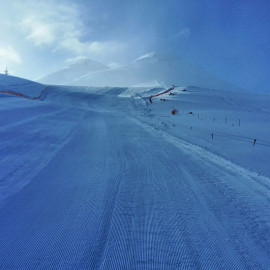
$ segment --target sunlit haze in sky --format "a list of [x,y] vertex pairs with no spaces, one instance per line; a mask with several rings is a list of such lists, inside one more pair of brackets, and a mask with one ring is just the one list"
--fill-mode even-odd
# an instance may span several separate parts
[[49,0],[45,1],[33,0],[0,0],[0,73],[7,67],[12,75],[31,79],[35,79],[64,67],[75,59],[85,56],[111,66],[126,64],[142,55],[153,51],[173,57],[180,57],[192,63],[201,67],[219,77],[247,89],[270,92],[270,1],[266,0],[188,0],[113,0]]

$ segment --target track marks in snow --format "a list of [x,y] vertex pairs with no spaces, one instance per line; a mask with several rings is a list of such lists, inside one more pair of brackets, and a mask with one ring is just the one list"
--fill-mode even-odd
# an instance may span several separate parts
[[[24,123],[18,122],[13,123],[1,130],[1,135],[2,139],[0,144],[1,156],[0,164],[1,168],[0,183],[0,200],[2,201],[22,188],[36,175],[65,144],[72,137],[72,133],[76,127],[78,118],[83,117],[84,113],[85,112],[73,111],[73,116],[69,116],[71,110],[65,109],[59,109],[50,113],[42,114],[35,117],[31,117],[22,121]],[[36,138],[40,138],[37,144],[36,142]]]
[[[50,160],[45,169],[38,172],[29,184],[9,200],[5,207],[0,208],[0,266],[4,269],[14,268],[31,269],[216,269],[268,269],[270,245],[265,236],[269,233],[268,183],[262,178],[210,153],[205,150],[156,131],[120,114],[116,116],[102,112],[85,111],[84,118],[79,114],[73,117],[78,119],[75,130],[68,140]],[[60,127],[52,131],[52,135],[59,136],[65,131]],[[65,114],[59,114],[56,119],[65,121]]]
[[[254,269],[268,269],[270,264],[268,256],[270,247],[269,241],[264,236],[269,234],[269,225],[270,213],[268,205],[269,201],[269,179],[258,175],[211,153],[201,148],[177,139],[172,136],[160,131],[154,131],[161,141],[165,140],[180,149],[183,153],[180,157],[176,158],[171,157],[170,160],[175,159],[182,172],[182,178],[189,183],[189,189],[186,190],[186,194],[193,195],[198,198],[197,204],[194,201],[194,209],[190,209],[190,213],[196,213],[193,223],[188,222],[194,230],[190,235],[193,235],[194,244],[190,247],[195,247],[199,249],[197,257],[200,263],[204,262],[206,267],[213,268],[205,262],[211,263],[210,257],[223,259],[217,264],[230,267],[234,264],[234,269],[245,269],[249,268]],[[204,249],[200,249],[200,239],[203,237],[208,237],[202,241]],[[189,208],[190,204],[185,204],[185,210]],[[174,184],[172,192],[177,189]],[[172,198],[177,198],[176,193]],[[160,141],[161,146],[165,144]],[[148,131],[150,127],[145,127]],[[178,155],[176,150],[174,155]],[[184,235],[189,235],[186,231]],[[175,185],[179,182],[174,181]],[[203,264],[199,266],[204,268]],[[203,204],[204,208],[200,209]],[[166,162],[166,158],[162,161]],[[180,201],[178,205],[182,205]]]

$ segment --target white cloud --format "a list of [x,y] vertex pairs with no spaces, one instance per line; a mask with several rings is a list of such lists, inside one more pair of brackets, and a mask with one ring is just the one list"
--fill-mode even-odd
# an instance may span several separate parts
[[6,67],[12,67],[15,65],[21,64],[22,61],[20,56],[16,50],[10,46],[6,46],[0,45],[0,73],[2,73]]
[[89,42],[85,44],[87,53],[91,55],[108,55],[121,52],[122,51],[125,49],[125,44],[119,42],[113,41],[104,41],[102,42],[96,41],[92,42]]
[[6,47],[1,46],[0,49],[0,56],[1,62],[6,62],[4,61],[11,63],[9,62],[19,64],[21,63],[21,58],[19,54],[15,51],[15,49],[9,46],[4,46]]
[[33,42],[35,46],[49,45],[53,44],[54,40],[55,42],[55,37],[54,30],[52,26],[48,24],[39,22],[37,21],[33,18],[32,19],[28,18],[29,19],[24,19],[21,23],[21,24],[24,28],[28,30],[28,34],[26,35],[26,39]]
[[91,58],[95,59],[96,58],[105,58],[111,55],[112,54],[121,52],[125,47],[125,44],[114,41],[92,41],[82,42],[77,38],[68,38],[70,39],[66,39],[59,42],[55,50],[56,51],[64,50],[74,54],[77,55],[86,55]]
[[82,21],[79,7],[75,4],[67,0],[66,4],[52,0],[45,2],[29,0],[25,3],[17,5],[18,10],[20,9],[21,14],[20,27],[25,39],[37,47],[50,48],[52,52],[72,55],[74,56],[81,55],[85,55],[91,58],[95,59],[99,58],[103,59],[115,53],[119,53],[125,46],[124,44],[111,40],[105,41],[91,40],[91,36],[86,41],[84,37],[85,32],[91,32],[91,26],[86,29]]
[[65,51],[70,52],[74,54],[82,54],[85,52],[85,48],[86,44],[79,41],[79,39],[75,37],[70,37],[72,38],[68,38],[61,40],[57,43],[55,48],[54,51],[58,51],[65,50]]
[[26,4],[18,4],[17,7],[21,14],[21,19],[20,24],[21,30],[27,40],[31,42],[36,46],[49,46],[54,47],[58,46],[60,42],[68,40],[76,40],[82,35],[83,25],[80,18],[79,10],[76,5],[70,3],[66,4],[61,4],[55,1],[48,1],[44,2],[38,1],[27,1]]

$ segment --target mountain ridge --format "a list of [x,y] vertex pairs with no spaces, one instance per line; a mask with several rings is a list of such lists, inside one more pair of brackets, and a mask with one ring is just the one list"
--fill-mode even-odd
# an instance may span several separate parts
[[[106,86],[119,87],[150,86],[157,86],[166,87],[172,84],[186,86],[191,85],[215,89],[240,89],[240,88],[213,75],[202,68],[192,64],[184,59],[177,57],[173,57],[155,52],[151,52],[141,56],[129,63],[115,68],[109,68],[104,65],[103,68],[93,70],[88,73],[81,63],[75,64],[79,72],[71,74],[73,69],[72,68],[60,70],[66,79],[64,80],[58,77],[57,72],[47,76],[42,80],[38,81],[50,84],[64,84],[78,86],[95,86],[102,87]],[[57,76],[56,80],[52,79]],[[65,75],[65,70],[67,74]]]

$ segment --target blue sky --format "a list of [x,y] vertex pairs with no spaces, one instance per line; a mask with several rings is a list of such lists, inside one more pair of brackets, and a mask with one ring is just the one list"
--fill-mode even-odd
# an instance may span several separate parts
[[10,1],[0,0],[0,72],[7,66],[13,75],[34,79],[63,67],[77,58],[86,57],[111,65],[125,64],[146,53],[154,51],[168,54],[174,57],[181,57],[226,80],[249,89],[270,92],[270,79],[268,74],[270,70],[270,1],[266,0],[181,0],[133,0],[126,1],[122,0],[54,0],[40,1],[36,0]]

